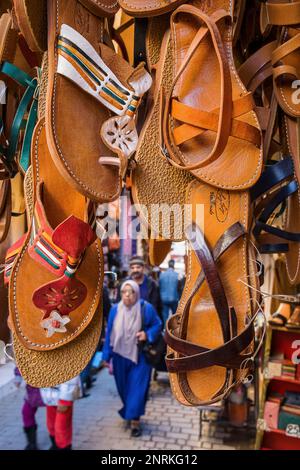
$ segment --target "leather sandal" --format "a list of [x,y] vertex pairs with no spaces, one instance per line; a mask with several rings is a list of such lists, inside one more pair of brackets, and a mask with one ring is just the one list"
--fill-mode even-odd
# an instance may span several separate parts
[[291,304],[281,303],[280,304],[276,312],[274,313],[269,321],[269,324],[275,326],[285,326],[285,325],[290,318],[291,316]]
[[102,2],[94,0],[63,0],[56,1],[52,0],[48,2],[49,58],[49,82],[46,107],[46,128],[48,145],[53,159],[59,170],[70,185],[89,198],[98,202],[107,202],[117,198],[121,190],[121,181],[127,167],[128,158],[135,152],[138,137],[135,125],[135,118],[142,95],[151,87],[151,78],[142,65],[134,69],[120,56],[104,43],[104,17],[114,14],[117,10],[117,2],[113,0]]
[[[1,164],[0,179],[11,178],[17,173],[19,167],[25,173],[30,163],[30,156],[31,140],[33,131],[37,118],[38,81],[37,70],[31,70],[31,64],[25,61],[28,59],[27,53],[28,49],[27,46],[18,35],[14,25],[11,13],[4,13],[0,19],[0,77],[7,86],[6,97],[6,104],[4,107],[3,118],[0,122],[0,132],[1,136],[0,155]],[[22,70],[18,64],[26,64],[26,70]],[[16,95],[21,97],[16,101]]]
[[196,177],[212,185],[226,189],[239,190],[251,187],[259,178],[262,168],[262,144],[261,133],[256,114],[254,110],[255,105],[251,94],[245,88],[238,77],[232,57],[232,43],[229,39],[232,35],[232,5],[230,1],[218,0],[209,6],[197,0],[179,7],[171,16],[172,41],[175,46],[174,57],[176,57],[173,83],[166,101],[163,126],[165,143],[171,164],[182,169],[189,170]]
[[102,325],[101,298],[103,278],[103,256],[100,243],[96,239],[93,229],[93,212],[91,204],[87,204],[84,197],[70,188],[55,167],[47,148],[44,119],[41,119],[34,130],[32,160],[34,179],[34,209],[29,232],[10,255],[11,271],[5,273],[10,278],[9,289],[10,324],[13,330],[13,339],[16,362],[26,382],[36,387],[48,387],[66,381],[78,374],[90,360],[98,341]]
[[300,307],[298,306],[296,306],[291,316],[286,323],[286,327],[290,329],[300,329]]
[[[187,191],[187,203],[192,204],[193,222],[192,228],[187,228],[187,238],[192,246],[188,256],[187,277],[184,289],[176,315],[169,320],[166,335],[166,341],[170,348],[166,361],[170,376],[171,387],[175,397],[183,404],[196,406],[217,401],[228,393],[232,387],[246,376],[253,357],[254,347],[254,333],[253,324],[256,317],[253,313],[257,308],[259,286],[258,269],[254,254],[247,235],[249,227],[249,194],[245,192],[231,192],[220,190],[201,182],[192,182]],[[204,231],[195,217],[197,204],[204,204]],[[249,290],[248,285],[253,286],[253,293]],[[246,259],[250,260],[248,267]]]

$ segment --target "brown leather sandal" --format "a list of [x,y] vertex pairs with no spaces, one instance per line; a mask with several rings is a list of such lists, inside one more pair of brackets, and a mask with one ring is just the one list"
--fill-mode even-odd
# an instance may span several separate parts
[[[188,257],[187,278],[177,314],[170,319],[166,335],[166,340],[171,350],[166,359],[167,366],[170,372],[170,380],[173,393],[182,404],[198,405],[215,402],[227,394],[231,387],[247,375],[254,349],[254,336],[253,323],[256,316],[251,313],[257,310],[259,283],[257,275],[257,265],[253,251],[246,235],[249,225],[248,217],[249,197],[247,192],[230,192],[218,190],[203,183],[193,182],[188,189],[187,202],[192,204],[193,212],[193,230],[188,229],[187,235],[192,247]],[[204,204],[204,216],[205,230],[198,225],[195,216],[197,204]],[[255,288],[251,294],[247,284]],[[250,260],[248,267],[246,259]]]
[[286,323],[286,327],[290,329],[300,329],[300,307],[298,306],[296,306],[291,316]]
[[291,316],[291,305],[286,303],[280,303],[280,304],[276,312],[274,313],[268,323],[274,326],[285,326],[285,325],[290,318]]
[[239,80],[232,57],[232,5],[230,1],[217,0],[208,6],[200,1],[194,1],[180,7],[172,14],[171,21],[172,40],[175,47],[174,57],[176,57],[173,83],[165,105],[164,128],[164,138],[171,164],[179,168],[191,171],[194,176],[212,185],[226,189],[239,190],[251,187],[259,178],[262,167],[262,139],[252,97]]
[[89,224],[83,221],[87,208],[85,198],[68,187],[52,161],[47,147],[44,122],[42,119],[36,127],[33,139],[34,143],[32,159],[34,174],[35,196],[35,206],[30,228],[20,250],[11,254],[11,258],[16,255],[16,260],[10,260],[13,265],[10,276],[9,293],[10,320],[13,330],[14,347],[17,364],[26,382],[37,387],[53,386],[68,380],[78,374],[90,360],[98,341],[102,324],[102,315],[100,306],[103,278],[103,256],[101,248]]
[[119,196],[121,189],[121,181],[127,166],[127,160],[135,150],[137,139],[137,133],[135,127],[135,117],[142,95],[151,85],[151,78],[142,65],[134,69],[120,56],[104,44],[104,17],[117,11],[117,2],[112,1],[99,2],[95,0],[61,0],[57,1],[51,0],[48,4],[49,56],[49,83],[46,108],[46,124],[47,140],[52,157],[59,170],[70,185],[86,196],[98,202],[112,201]]

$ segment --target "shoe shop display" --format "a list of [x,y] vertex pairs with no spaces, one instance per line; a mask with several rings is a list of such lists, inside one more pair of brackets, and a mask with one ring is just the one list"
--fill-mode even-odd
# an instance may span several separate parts
[[[122,380],[134,373],[137,391],[148,381],[142,396],[147,397],[152,374],[131,372],[141,362],[166,376],[177,406],[193,407],[200,412],[200,437],[205,413],[217,412],[226,419],[235,432],[255,421],[256,449],[300,450],[300,378],[295,346],[300,336],[300,0],[2,0],[0,7],[0,242],[3,318],[11,333],[11,357],[27,385],[37,388],[51,388],[65,383],[84,373],[82,384],[92,383],[92,362],[95,354],[101,354],[101,375],[108,368],[116,378],[120,371],[107,349],[131,363]],[[154,325],[145,333],[151,315],[158,314],[163,320],[159,333],[166,352],[161,370],[144,355],[142,344],[155,345]],[[140,415],[126,416],[127,391],[121,397],[124,406],[119,414],[131,424],[128,431],[135,442],[147,432]],[[28,450],[37,450],[37,425],[24,426]],[[176,285],[169,297],[163,292],[161,276],[165,270],[170,281],[176,277]],[[51,450],[72,450],[71,439],[58,447],[51,430]],[[126,302],[127,297],[136,299],[133,317]],[[135,341],[132,347],[128,342],[126,327]],[[243,403],[234,401],[242,389]],[[60,414],[68,403],[57,405]],[[111,317],[117,305],[117,322]]]

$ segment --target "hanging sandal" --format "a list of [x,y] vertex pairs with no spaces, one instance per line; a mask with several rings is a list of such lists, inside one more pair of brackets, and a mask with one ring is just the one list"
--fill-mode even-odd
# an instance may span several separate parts
[[50,0],[48,4],[49,56],[49,83],[46,107],[46,124],[47,140],[52,157],[59,170],[70,185],[86,196],[98,202],[107,202],[117,198],[121,190],[121,182],[127,167],[127,160],[135,151],[138,137],[135,126],[135,117],[142,95],[151,87],[151,78],[142,65],[134,69],[121,57],[103,43],[104,35],[104,16],[117,12],[117,1],[98,2],[94,0],[78,1],[79,0],[57,1]]
[[[66,185],[65,181],[58,172],[50,157],[47,147],[44,121],[40,120],[34,131],[32,163],[34,172],[35,200],[34,212],[29,231],[20,247],[14,247],[18,253],[10,253],[11,272],[5,272],[9,277],[10,322],[13,330],[13,339],[16,362],[26,382],[36,387],[49,387],[66,381],[78,374],[86,366],[94,351],[99,338],[102,322],[102,314],[99,305],[101,297],[103,277],[103,257],[100,244],[95,239],[95,235],[90,225],[92,219],[88,215],[85,199]],[[54,182],[54,190],[50,189]]]
[[[212,185],[226,189],[239,190],[251,187],[259,178],[262,167],[262,144],[261,133],[254,109],[254,102],[252,97],[239,80],[232,57],[232,45],[230,39],[232,32],[232,5],[230,1],[218,0],[208,7],[196,1],[191,4],[180,6],[171,16],[171,29],[173,41],[176,47],[174,54],[176,58],[174,78],[170,93],[167,97],[164,120],[164,140],[171,164],[182,169],[189,170],[196,177]],[[197,64],[201,64],[200,72]]]
[[290,318],[291,316],[291,304],[281,303],[280,304],[276,312],[274,313],[269,321],[269,324],[273,326],[285,326],[285,325]]
[[[193,182],[187,190],[187,203],[192,204],[193,218],[192,232],[187,229],[187,238],[194,248],[189,252],[186,282],[174,322],[178,325],[170,323],[166,340],[171,349],[166,359],[166,363],[170,374],[171,387],[175,397],[182,403],[196,406],[217,401],[230,390],[232,385],[246,376],[254,348],[253,341],[254,337],[253,328],[254,316],[252,312],[257,309],[259,286],[255,256],[246,235],[249,225],[248,217],[249,197],[247,192],[236,193],[218,190],[203,183]],[[198,204],[204,204],[205,238],[195,216]],[[192,346],[184,350],[181,345]],[[251,295],[248,285],[254,290]],[[247,268],[246,258],[250,260]],[[202,269],[199,273],[199,261]]]

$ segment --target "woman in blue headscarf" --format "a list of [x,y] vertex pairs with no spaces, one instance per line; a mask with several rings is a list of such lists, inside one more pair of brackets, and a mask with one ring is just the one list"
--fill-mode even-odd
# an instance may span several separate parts
[[151,371],[152,367],[147,362],[139,344],[147,340],[151,343],[155,341],[161,330],[162,323],[153,306],[149,303],[140,299],[139,286],[135,281],[130,280],[126,280],[121,287],[121,301],[116,305],[111,308],[108,321],[105,343],[103,349],[103,360],[107,367],[109,362],[112,358],[114,376],[118,392],[123,403],[123,407],[119,412],[122,418],[131,422],[131,436],[136,437],[141,436],[140,422],[140,418],[145,412],[145,407],[151,376]]

